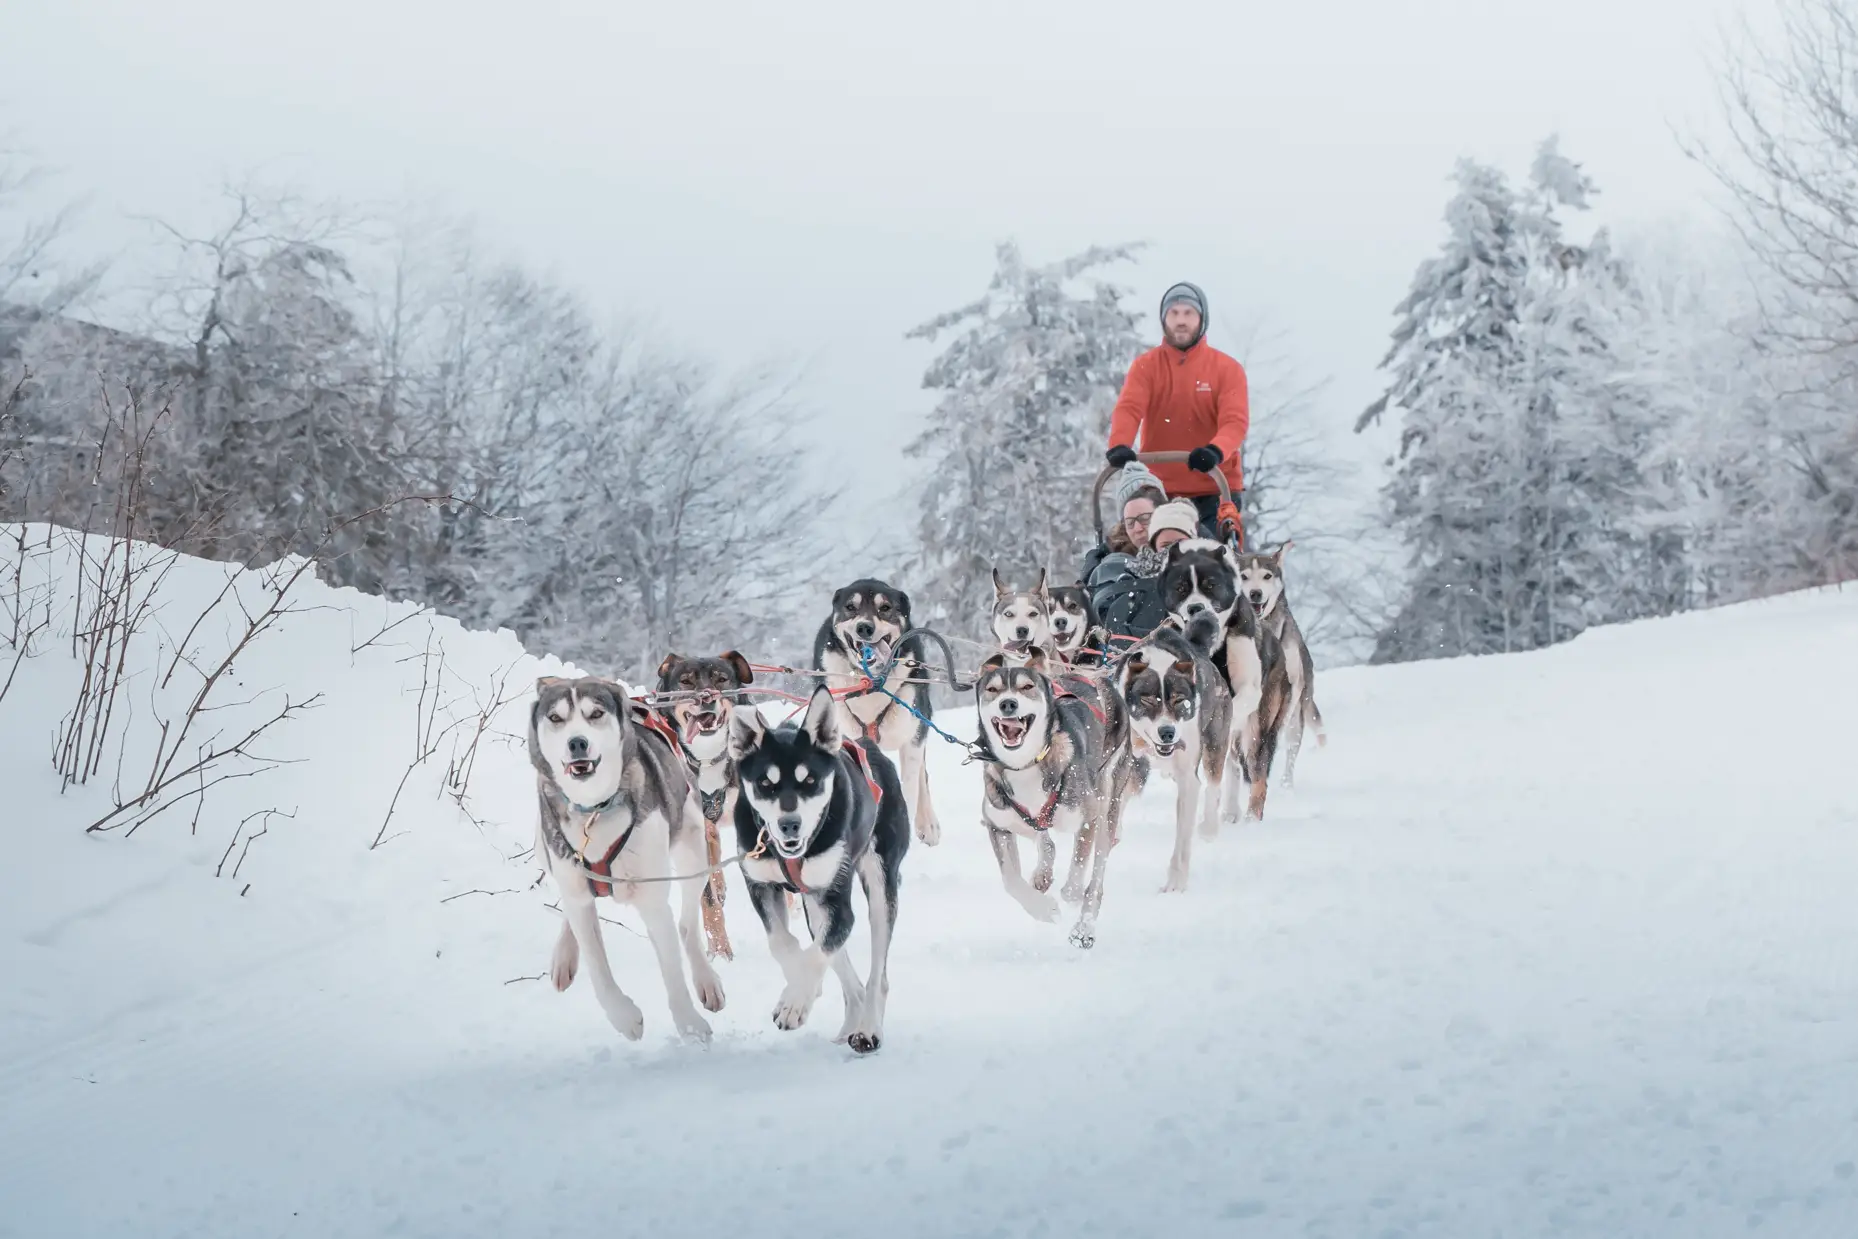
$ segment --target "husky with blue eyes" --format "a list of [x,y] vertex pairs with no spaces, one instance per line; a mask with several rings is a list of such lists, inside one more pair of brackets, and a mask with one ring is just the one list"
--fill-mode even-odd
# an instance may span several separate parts
[[[842,732],[839,705],[823,685],[813,693],[802,720],[769,729],[756,710],[737,710],[732,721],[730,746],[740,785],[734,821],[748,889],[786,983],[772,1017],[783,1031],[804,1025],[830,968],[839,977],[845,1000],[845,1016],[836,1039],[862,1055],[880,1048],[888,988],[887,957],[896,918],[901,864],[909,846],[910,825],[901,784],[895,768],[873,741],[848,741]],[[870,973],[862,982],[845,948],[855,922],[852,898],[854,876],[864,891],[870,928]],[[789,927],[788,893],[798,893],[812,941],[803,947]]]

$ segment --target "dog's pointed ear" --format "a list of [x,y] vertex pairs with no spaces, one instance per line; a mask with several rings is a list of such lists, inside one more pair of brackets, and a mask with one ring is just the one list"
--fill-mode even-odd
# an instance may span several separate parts
[[983,674],[998,669],[1006,665],[1005,653],[997,653],[980,663],[979,672]]
[[1035,585],[1031,591],[1045,600],[1049,598],[1047,586],[1047,570],[1041,566]]
[[838,752],[843,742],[836,702],[827,687],[822,684],[815,691],[808,703],[803,728],[817,747],[832,753]]
[[1041,646],[1034,644],[1027,648],[1025,667],[1045,675],[1048,665],[1048,657],[1045,649]]
[[669,652],[665,657],[656,671],[660,681],[661,687],[665,684],[669,672],[675,665],[683,660],[681,655],[675,652]]
[[759,747],[766,733],[766,726],[759,709],[751,703],[731,712],[729,751],[731,759],[738,762],[749,752]]
[[566,684],[571,682],[569,678],[556,676],[544,676],[537,679],[535,688],[538,695],[553,687]]
[[1005,597],[1010,591],[1002,580],[996,566],[990,568],[990,573],[996,600]]
[[1148,670],[1148,663],[1139,649],[1131,652],[1125,663],[1125,673],[1127,677],[1134,677],[1142,674]]
[[1275,564],[1281,566],[1286,552],[1294,545],[1294,540],[1287,540],[1280,545],[1272,555],[1272,559]]
[[734,671],[740,684],[746,685],[753,682],[753,670],[747,659],[739,651],[731,650],[725,652],[719,656],[719,660],[729,665]]

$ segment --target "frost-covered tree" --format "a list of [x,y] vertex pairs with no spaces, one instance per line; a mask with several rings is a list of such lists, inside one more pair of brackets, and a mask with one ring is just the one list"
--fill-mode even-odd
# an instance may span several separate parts
[[1449,233],[1443,252],[1421,264],[1408,295],[1399,303],[1392,347],[1381,364],[1392,375],[1388,389],[1356,422],[1358,432],[1393,410],[1400,418],[1396,467],[1385,491],[1389,517],[1408,547],[1410,578],[1406,602],[1376,646],[1377,662],[1503,647],[1516,611],[1513,485],[1527,450],[1520,438],[1523,353],[1518,331],[1533,252],[1529,231],[1537,226],[1499,170],[1462,160],[1456,171],[1458,190],[1445,211]]
[[103,263],[77,263],[65,250],[77,209],[72,203],[45,214],[30,209],[31,192],[45,180],[45,172],[23,152],[7,146],[0,134],[0,305],[41,315],[55,315],[65,312],[95,290],[105,270]]
[[1137,246],[1095,247],[1049,266],[1028,265],[1015,244],[998,246],[994,279],[982,299],[914,328],[908,338],[949,342],[924,375],[924,386],[942,393],[923,430],[906,448],[907,456],[925,462],[919,524],[921,544],[910,585],[921,615],[959,632],[977,631],[990,598],[989,569],[996,563],[1023,577],[1044,566],[1056,580],[1069,580],[1090,538],[1089,492],[1108,432],[1109,414],[1131,361],[1142,349],[1135,316],[1124,305],[1125,288],[1088,275],[1108,264],[1129,259]]
[[833,496],[791,484],[802,472],[807,411],[795,405],[780,372],[723,373],[699,359],[678,357],[627,330],[598,327],[576,294],[509,266],[482,264],[466,232],[428,230],[417,243],[397,247],[374,314],[377,356],[413,475],[425,492],[457,496],[458,502],[413,508],[395,542],[395,587],[477,627],[510,627],[534,645],[599,669],[639,678],[673,648],[718,650],[734,645],[781,660],[801,622],[789,606],[819,597],[815,575]]
[[1784,473],[1760,591],[1858,579],[1858,420],[1851,412],[1858,389],[1858,81],[1851,69],[1858,56],[1858,5],[1849,0],[1780,0],[1777,35],[1742,29],[1728,42],[1721,67],[1728,142],[1697,152],[1731,197],[1738,231],[1767,277],[1762,280],[1758,343],[1781,382],[1771,394],[1772,407],[1763,418],[1774,432],[1769,447]]
[[158,502],[187,509],[198,549],[239,560],[321,551],[331,579],[375,591],[382,589],[392,541],[381,521],[357,521],[326,544],[331,528],[411,494],[398,424],[380,398],[380,376],[359,310],[363,299],[343,244],[349,231],[338,212],[242,187],[227,194],[228,211],[220,228],[200,236],[167,229],[179,261],[156,309],[156,331],[178,349],[181,384],[175,406],[177,458],[162,474]]
[[1377,661],[1528,649],[1571,637],[1590,624],[1655,612],[1672,607],[1668,550],[1655,552],[1647,513],[1652,491],[1640,469],[1654,419],[1650,398],[1630,381],[1618,353],[1620,338],[1633,328],[1636,295],[1628,267],[1614,255],[1603,231],[1585,248],[1565,241],[1557,210],[1586,207],[1595,187],[1551,139],[1538,150],[1529,185],[1519,192],[1495,168],[1461,162],[1445,250],[1419,268],[1384,365],[1393,376],[1387,393],[1359,419],[1359,430],[1395,408],[1402,418],[1397,463],[1386,492],[1390,517],[1408,547],[1411,573],[1405,602],[1376,645]]

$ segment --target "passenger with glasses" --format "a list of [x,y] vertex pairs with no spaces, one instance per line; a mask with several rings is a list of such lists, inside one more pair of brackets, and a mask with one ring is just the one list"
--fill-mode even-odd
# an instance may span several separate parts
[[1120,519],[1105,535],[1105,543],[1085,554],[1081,577],[1090,593],[1100,624],[1113,635],[1139,638],[1147,635],[1167,615],[1159,594],[1159,575],[1166,562],[1166,546],[1195,532],[1191,520],[1182,529],[1155,474],[1139,462],[1129,462],[1116,478],[1112,492]]

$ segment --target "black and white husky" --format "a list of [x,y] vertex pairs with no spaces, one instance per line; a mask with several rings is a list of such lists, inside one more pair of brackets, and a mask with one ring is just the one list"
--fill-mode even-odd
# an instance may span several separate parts
[[[694,1005],[679,956],[680,940],[703,1008],[717,1012],[725,1005],[722,986],[706,955],[698,923],[705,862],[703,819],[683,762],[668,737],[651,727],[651,711],[614,682],[596,677],[572,678],[539,678],[527,737],[539,796],[538,853],[560,892],[566,920],[554,951],[550,975],[557,991],[569,988],[585,955],[596,997],[614,1028],[633,1041],[643,1036],[643,1012],[616,984],[604,946],[594,899],[605,895],[639,910],[661,971],[674,1023],[681,1035],[707,1041],[712,1030]],[[684,874],[680,922],[672,921],[668,875]]]
[[999,649],[1005,653],[1008,662],[1023,666],[1030,648],[1046,646],[1050,638],[1050,599],[1046,591],[1046,574],[1042,568],[1035,584],[1028,590],[1015,590],[1003,581],[996,568],[991,572],[995,594],[990,618],[992,631]]
[[[1254,819],[1262,819],[1270,770],[1290,691],[1282,650],[1275,635],[1260,622],[1252,604],[1240,589],[1238,559],[1230,546],[1208,539],[1188,539],[1171,546],[1161,582],[1162,601],[1181,629],[1194,637],[1224,676],[1231,695],[1234,740],[1233,759],[1250,791],[1247,813]],[[1240,818],[1239,779],[1230,782],[1223,817],[1233,822]]]
[[[737,711],[731,732],[731,747],[743,788],[733,818],[749,891],[786,982],[772,1017],[777,1027],[788,1030],[804,1025],[829,967],[839,976],[845,999],[845,1017],[836,1039],[864,1054],[880,1046],[888,988],[887,958],[897,913],[901,864],[909,845],[909,827],[896,770],[874,742],[844,741],[833,699],[823,685],[811,696],[803,720],[768,729],[757,711]],[[861,984],[845,946],[854,924],[851,890],[854,874],[864,889],[870,926],[871,972]],[[788,892],[799,893],[812,939],[804,949],[788,927]]]
[[[983,765],[982,814],[1006,889],[1036,920],[1057,920],[1060,903],[1049,894],[1056,863],[1055,833],[1074,835],[1068,876],[1061,893],[1066,900],[1083,904],[1069,941],[1087,949],[1094,944],[1108,855],[1113,843],[1109,817],[1112,718],[1091,700],[1062,691],[1048,677],[1045,653],[1034,645],[1025,664],[1016,666],[1002,653],[984,661],[975,689]],[[1024,877],[1019,863],[1018,838],[1033,840],[1039,856],[1031,882]],[[1086,886],[1085,869],[1095,853]]]
[[[729,755],[729,725],[736,705],[754,711],[754,704],[740,699],[743,689],[754,682],[753,671],[745,657],[733,649],[714,657],[686,657],[672,652],[661,662],[657,689],[662,699],[657,709],[675,730],[691,777],[695,785],[704,822],[705,844],[711,868],[721,861],[721,822],[732,821],[737,789],[736,769]],[[722,870],[712,873],[704,889],[703,919],[712,957],[733,958],[724,915],[726,887]]]
[[1120,833],[1121,807],[1128,797],[1141,791],[1155,768],[1172,778],[1176,787],[1175,844],[1163,890],[1169,892],[1187,890],[1195,819],[1198,815],[1201,833],[1210,837],[1217,829],[1221,783],[1225,775],[1231,743],[1232,699],[1225,679],[1200,647],[1166,623],[1123,654],[1114,666],[1116,686],[1127,710],[1129,735],[1115,779],[1111,813],[1112,833]]
[[[825,684],[843,695],[839,702],[842,730],[897,754],[903,793],[918,839],[933,847],[942,836],[930,793],[925,751],[932,711],[929,682],[918,669],[927,641],[936,641],[953,678],[953,655],[943,639],[913,628],[908,595],[883,581],[866,578],[839,589],[833,594],[832,611],[816,634],[813,666],[825,674]],[[887,691],[850,692],[865,681],[867,664],[873,679]]]
[[1066,665],[1076,667],[1100,665],[1107,661],[1103,651],[1107,636],[1101,629],[1100,622],[1086,587],[1081,582],[1075,585],[1054,587],[1048,590],[1050,604],[1049,624],[1051,635],[1048,651]]
[[1276,637],[1282,650],[1289,684],[1289,705],[1284,726],[1284,783],[1287,789],[1294,785],[1294,768],[1306,726],[1313,729],[1319,746],[1327,745],[1322,716],[1315,702],[1313,660],[1288,603],[1283,566],[1285,552],[1295,543],[1288,541],[1271,553],[1246,553],[1238,557],[1240,589],[1256,611],[1262,626]]

